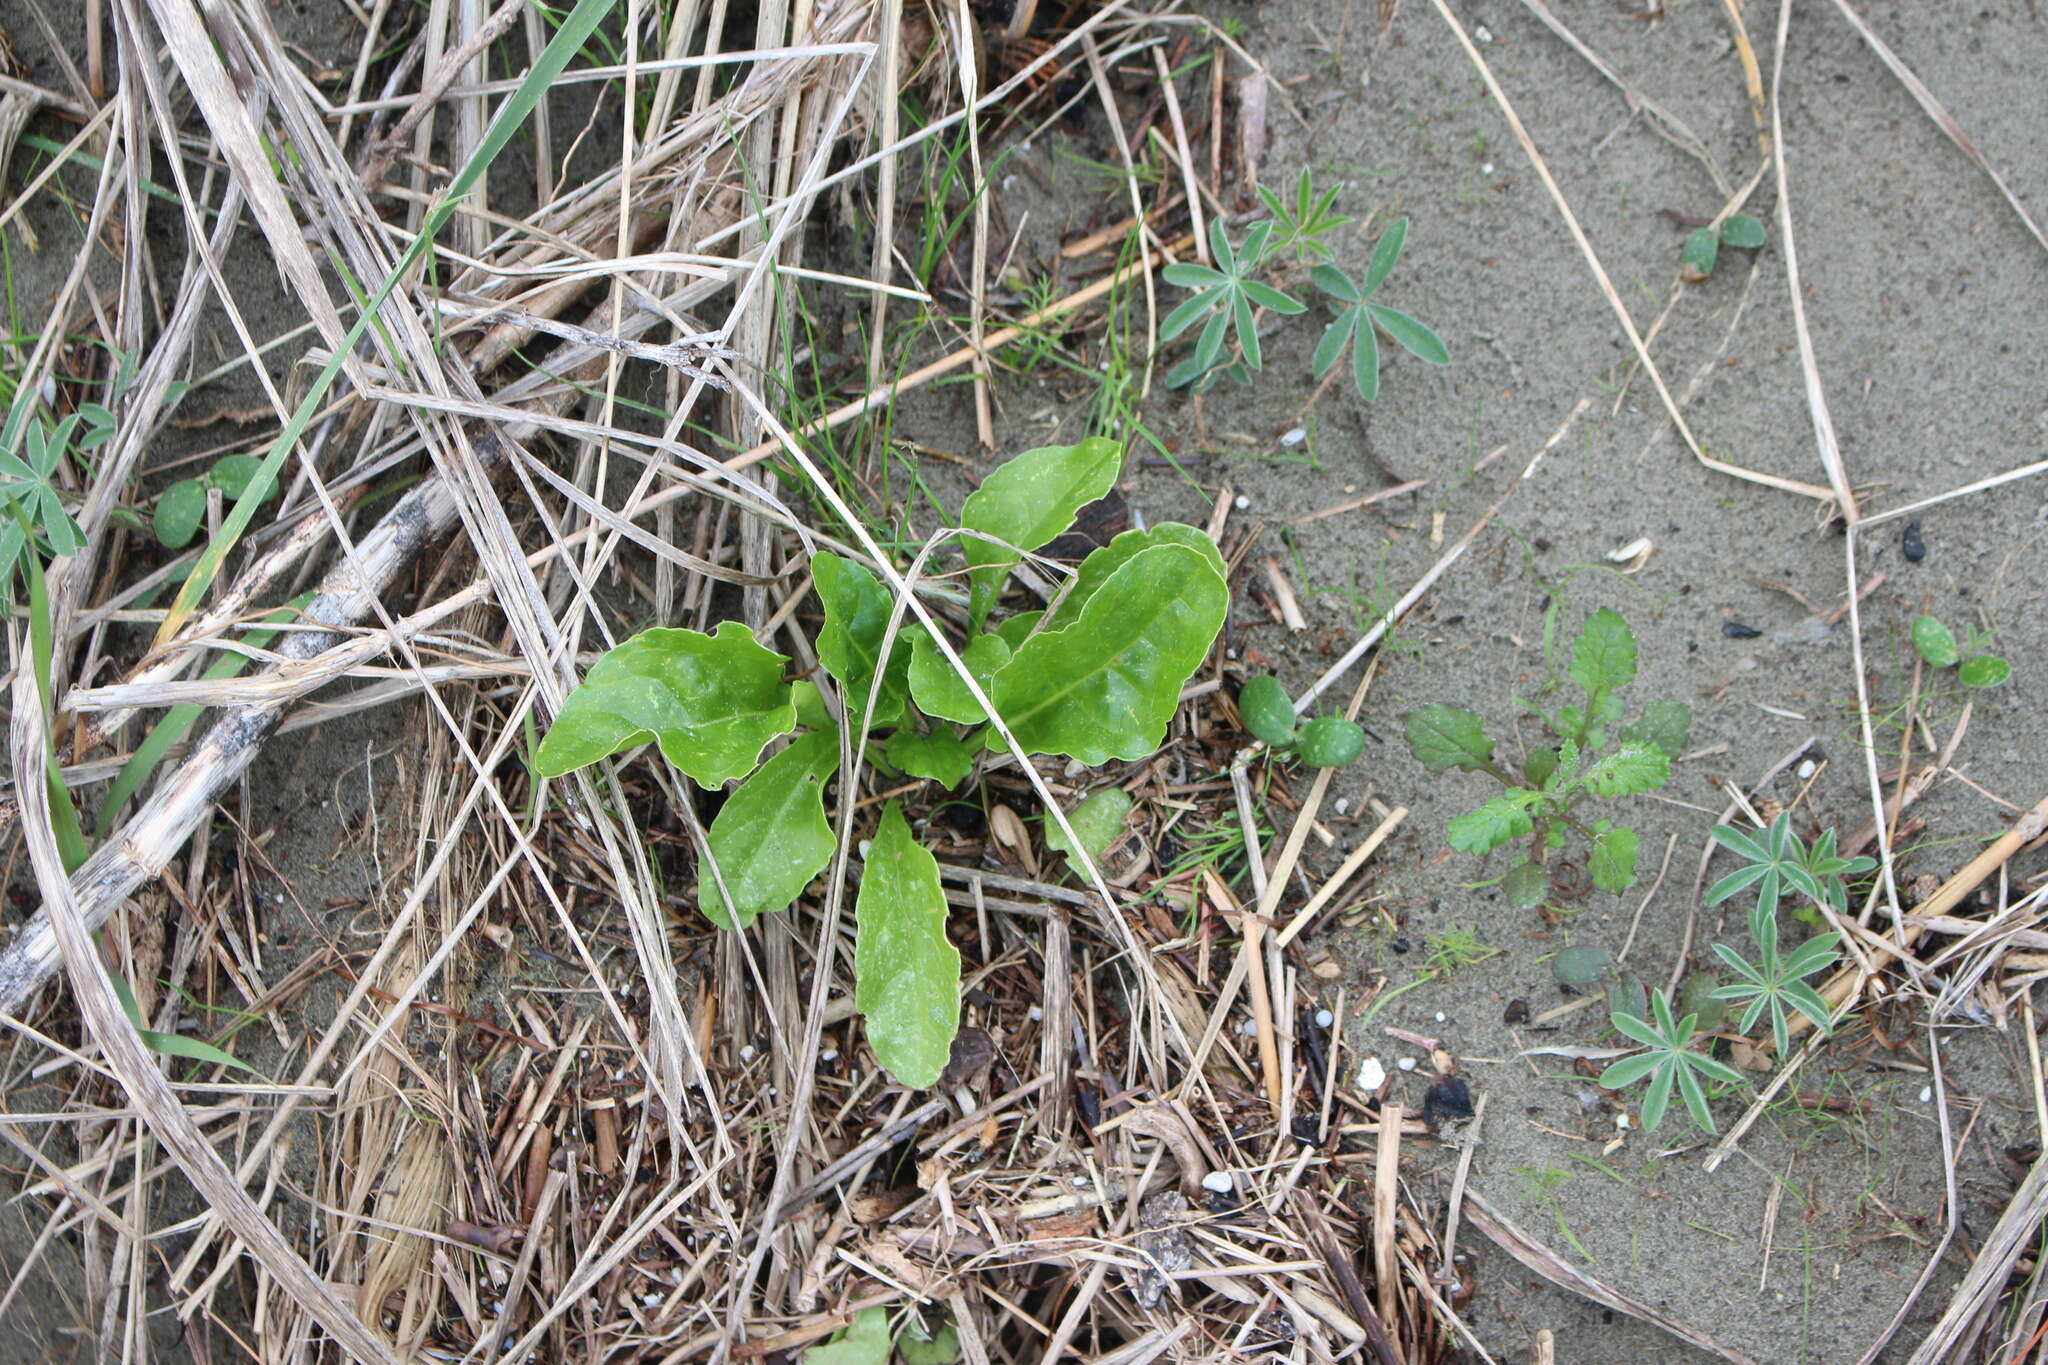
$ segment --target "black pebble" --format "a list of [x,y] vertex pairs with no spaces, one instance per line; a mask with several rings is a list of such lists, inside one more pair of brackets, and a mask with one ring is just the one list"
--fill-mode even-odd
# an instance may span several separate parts
[[1406,936],[1397,936],[1390,944],[1391,949],[1398,954],[1406,954],[1410,948],[1410,944]]
[[1296,1140],[1306,1146],[1313,1148],[1321,1145],[1321,1135],[1318,1119],[1314,1116],[1297,1116],[1293,1121],[1291,1129],[1292,1135]]
[[1908,561],[1917,563],[1924,559],[1926,552],[1920,521],[1915,519],[1908,522],[1904,530],[1902,540],[1902,553]]
[[1732,621],[1723,622],[1722,633],[1727,637],[1733,639],[1749,639],[1759,637],[1762,633],[1759,629],[1740,622]]
[[1426,1094],[1423,1106],[1423,1118],[1432,1131],[1438,1130],[1444,1121],[1468,1119],[1473,1116],[1474,1108],[1469,1086],[1460,1076],[1444,1075],[1438,1077]]
[[1503,1014],[1503,1022],[1507,1025],[1523,1024],[1529,1022],[1531,1013],[1528,1001],[1523,998],[1517,998],[1510,1001]]

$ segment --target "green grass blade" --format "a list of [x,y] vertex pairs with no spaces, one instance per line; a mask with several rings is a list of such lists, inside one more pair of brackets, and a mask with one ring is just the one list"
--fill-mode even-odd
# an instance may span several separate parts
[[443,198],[430,209],[417,236],[330,357],[266,456],[261,470],[237,499],[223,526],[193,568],[158,632],[156,643],[161,645],[173,637],[212,583],[224,559],[246,531],[283,464],[321,407],[343,364],[402,281],[431,248],[434,238],[519,130],[525,120],[614,5],[614,0],[579,0],[515,91],[502,103],[473,155],[455,176]]

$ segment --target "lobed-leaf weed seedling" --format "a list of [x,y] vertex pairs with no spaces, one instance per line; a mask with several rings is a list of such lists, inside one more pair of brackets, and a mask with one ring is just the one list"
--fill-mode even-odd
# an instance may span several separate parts
[[1322,715],[1303,723],[1278,679],[1270,675],[1259,675],[1249,679],[1239,693],[1238,704],[1250,733],[1277,753],[1291,754],[1313,768],[1344,767],[1357,760],[1363,749],[1366,733],[1357,723],[1339,715]]
[[[1222,626],[1229,599],[1222,556],[1205,532],[1173,522],[1124,533],[1086,557],[1053,605],[988,624],[1019,557],[1065,533],[1082,507],[1107,493],[1121,469],[1124,449],[1114,441],[1091,437],[1075,445],[1027,451],[994,470],[962,507],[969,589],[967,639],[952,646],[962,669],[953,668],[921,622],[894,633],[895,599],[865,564],[826,552],[812,556],[813,583],[824,612],[816,650],[856,736],[882,731],[881,761],[904,773],[952,788],[965,780],[985,747],[1004,747],[987,722],[986,697],[1026,754],[1066,755],[1088,765],[1147,757],[1161,744],[1183,686],[1207,655]],[[724,621],[714,634],[656,626],[622,642],[595,662],[535,750],[534,769],[552,778],[653,740],[666,759],[707,790],[739,779],[712,822],[699,882],[699,909],[721,928],[744,928],[760,915],[785,910],[829,863],[837,847],[824,807],[825,784],[840,766],[839,722],[814,684],[784,677],[787,662],[736,621]],[[960,959],[944,933],[947,905],[933,856],[917,843],[898,803],[891,800],[869,845],[855,908],[855,1002],[878,1060],[901,1083],[922,1089],[938,1081],[958,1024]],[[1085,801],[1071,822],[1091,855],[1115,838],[1129,807],[1128,795],[1107,791]],[[796,736],[763,763],[769,744]]]
[[1225,374],[1244,384],[1264,365],[1255,308],[1290,316],[1306,311],[1302,302],[1259,278],[1288,264],[1309,266],[1309,278],[1337,311],[1313,353],[1312,370],[1320,380],[1350,348],[1355,391],[1368,403],[1378,396],[1380,364],[1379,331],[1428,365],[1448,365],[1449,350],[1428,325],[1374,298],[1397,264],[1408,233],[1408,219],[1398,219],[1379,237],[1361,286],[1336,265],[1330,235],[1353,220],[1336,211],[1337,189],[1316,191],[1310,171],[1302,169],[1291,200],[1263,187],[1258,191],[1272,219],[1253,225],[1241,244],[1232,244],[1220,219],[1210,222],[1209,240],[1216,267],[1181,261],[1164,269],[1166,282],[1195,292],[1171,312],[1159,330],[1162,341],[1172,341],[1201,324],[1194,351],[1168,373],[1169,386],[1205,389]]
[[1588,842],[1591,880],[1600,891],[1622,892],[1635,883],[1639,837],[1633,829],[1602,819],[1586,822],[1577,813],[1588,798],[1608,800],[1657,790],[1669,779],[1671,761],[1683,749],[1691,724],[1690,709],[1678,702],[1654,701],[1632,724],[1617,728],[1623,708],[1618,692],[1637,675],[1637,643],[1621,615],[1604,608],[1589,617],[1572,650],[1569,678],[1580,687],[1585,700],[1550,714],[1527,702],[1519,703],[1540,718],[1556,741],[1530,751],[1517,775],[1495,760],[1495,746],[1478,714],[1452,706],[1431,703],[1409,712],[1404,725],[1414,756],[1435,774],[1453,769],[1490,774],[1505,788],[1502,794],[1449,822],[1447,836],[1452,849],[1482,855],[1526,837],[1529,856],[1506,874],[1500,884],[1514,905],[1536,905],[1549,885],[1548,860],[1574,831]]
[[1981,652],[1990,635],[1970,629],[1965,642],[1959,644],[1953,632],[1935,616],[1922,613],[1912,623],[1911,635],[1916,651],[1929,666],[1937,668],[1957,667],[1958,681],[1975,691],[1997,687],[2009,679],[2012,671],[2010,663],[2002,657]]
[[1760,220],[1750,215],[1734,214],[1726,218],[1717,226],[1703,227],[1689,234],[1682,249],[1681,274],[1684,282],[1698,284],[1710,278],[1717,264],[1720,250],[1723,246],[1748,250],[1761,249],[1767,238],[1766,228]]

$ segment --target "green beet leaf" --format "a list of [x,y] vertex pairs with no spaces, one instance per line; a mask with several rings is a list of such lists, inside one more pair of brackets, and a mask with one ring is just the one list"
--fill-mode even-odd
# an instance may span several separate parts
[[[1066,813],[1066,817],[1092,862],[1098,863],[1123,830],[1125,821],[1133,805],[1132,797],[1120,787],[1109,787],[1091,794]],[[1079,862],[1074,849],[1057,822],[1048,816],[1045,823],[1045,840],[1049,847],[1066,855],[1078,870]]]
[[153,531],[160,544],[170,549],[181,549],[192,541],[204,519],[206,507],[206,487],[199,479],[182,479],[168,486],[159,497],[153,516]]
[[1284,747],[1294,742],[1299,717],[1283,686],[1273,675],[1257,675],[1247,681],[1238,695],[1238,705],[1250,734],[1272,747]]
[[1214,541],[1203,530],[1170,521],[1148,529],[1123,532],[1087,556],[1077,570],[1075,581],[1058,608],[1050,629],[1057,630],[1076,619],[1085,605],[1116,571],[1142,550],[1163,544],[1180,544],[1201,553],[1219,577],[1227,578],[1227,568]]
[[1482,721],[1476,714],[1460,708],[1439,704],[1429,704],[1410,711],[1405,718],[1406,735],[1413,755],[1434,773],[1441,773],[1455,767],[1468,772],[1482,770],[1492,761],[1494,744],[1485,734]]
[[878,667],[883,667],[883,683],[866,729],[892,724],[902,716],[908,649],[900,634],[884,666],[881,652],[893,607],[893,598],[874,575],[861,564],[822,551],[812,558],[814,585],[825,610],[816,645],[820,663],[841,686],[849,717],[858,717],[866,706]]
[[824,811],[823,784],[839,763],[839,738],[835,731],[818,731],[801,736],[759,768],[735,790],[720,809],[709,830],[708,843],[731,901],[730,911],[709,866],[699,868],[699,906],[706,918],[721,928],[744,928],[760,915],[784,911],[828,864],[837,845]]
[[935,858],[914,841],[898,801],[889,801],[869,848],[856,903],[855,1004],[865,1019],[869,1041],[880,1063],[898,1083],[918,1090],[935,1084],[947,1064],[960,1013],[960,955],[944,934],[947,909]]
[[1509,872],[1502,881],[1501,888],[1511,904],[1518,906],[1534,906],[1542,901],[1549,885],[1548,875],[1541,866],[1533,862],[1524,862]]
[[1932,667],[1952,667],[1959,661],[1960,651],[1953,633],[1936,616],[1921,614],[1914,621],[1910,630],[1914,646],[1924,661]]
[[847,1328],[823,1344],[810,1347],[802,1353],[802,1365],[889,1365],[892,1348],[892,1334],[889,1327],[889,1309],[885,1306],[877,1305],[860,1310]]
[[963,503],[961,526],[995,537],[1002,545],[974,536],[963,537],[963,550],[970,569],[970,616],[977,632],[989,614],[1016,559],[1004,545],[1026,552],[1040,548],[1070,528],[1081,507],[1106,495],[1121,469],[1123,452],[1119,442],[1093,436],[1071,446],[1043,448],[1022,453],[995,469]]
[[910,776],[936,782],[950,790],[966,779],[982,746],[979,739],[963,740],[950,727],[942,726],[927,735],[907,727],[897,730],[883,746],[883,759]]
[[1226,584],[1200,553],[1183,545],[1167,544],[1145,548],[1115,572],[1067,629],[1032,636],[996,675],[994,699],[1001,715],[1026,752],[1070,755],[1089,765],[1148,756],[1160,745],[1184,683],[1201,664],[1221,628],[1229,602]]
[[1636,867],[1640,841],[1638,833],[1628,827],[1610,826],[1601,821],[1602,826],[1595,835],[1590,862],[1591,877],[1596,887],[1604,892],[1617,893],[1627,890],[1636,881]]
[[[937,648],[926,630],[914,626],[908,677],[911,696],[919,708],[928,715],[965,724],[979,724],[987,719],[986,713],[954,669]],[[984,634],[972,638],[959,656],[986,696],[993,688],[993,675],[1012,657],[1012,647],[998,634]]]
[[1447,828],[1448,843],[1457,851],[1478,854],[1487,853],[1532,830],[1533,824],[1523,802],[1515,798],[1523,793],[1512,793],[1491,800],[1481,807],[1451,820]]
[[617,645],[597,661],[580,687],[571,693],[536,751],[535,767],[543,776],[557,777],[654,738],[667,760],[707,789],[751,772],[767,742],[795,727],[790,685],[781,678],[785,657],[760,646],[745,625],[726,620],[714,636],[687,629],[650,628]]

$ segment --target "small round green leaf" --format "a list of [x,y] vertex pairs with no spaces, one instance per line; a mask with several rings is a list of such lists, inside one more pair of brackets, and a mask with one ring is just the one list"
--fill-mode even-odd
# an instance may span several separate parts
[[1962,664],[1958,676],[1965,686],[1975,689],[1985,689],[1997,687],[2007,681],[2012,671],[2008,661],[1998,656],[1983,655],[1972,658]]
[[1612,959],[1604,949],[1588,944],[1564,949],[1551,958],[1554,977],[1562,984],[1573,989],[1583,989],[1597,982],[1607,970]]
[[1253,737],[1271,746],[1284,747],[1294,741],[1298,719],[1296,711],[1283,686],[1272,675],[1261,675],[1250,678],[1239,693],[1238,706]]
[[1766,239],[1766,231],[1763,223],[1752,215],[1736,214],[1730,216],[1722,222],[1720,229],[1720,240],[1723,245],[1743,249],[1755,249],[1761,247]]
[[1698,283],[1712,275],[1717,261],[1720,238],[1712,229],[1702,228],[1690,234],[1686,240],[1682,253],[1682,275],[1689,282]]
[[1911,630],[1914,646],[1924,661],[1934,667],[1947,667],[1959,662],[1960,652],[1953,633],[1937,617],[1923,613],[1914,620]]
[[[1090,860],[1098,863],[1123,830],[1126,819],[1133,805],[1133,798],[1120,787],[1108,787],[1091,794],[1066,813],[1067,821],[1081,841]],[[1057,822],[1048,817],[1045,823],[1045,841],[1049,847],[1064,854],[1079,867],[1074,850]]]
[[1512,905],[1525,907],[1540,904],[1550,881],[1543,868],[1532,862],[1524,862],[1508,873],[1500,887]]
[[167,548],[180,549],[191,542],[204,519],[206,506],[206,488],[197,479],[184,479],[170,485],[159,497],[155,511],[153,528],[157,539]]
[[[222,458],[215,463],[206,480],[222,491],[225,497],[231,500],[239,498],[261,469],[262,461],[254,455],[234,454]],[[258,502],[266,501],[277,493],[274,481],[260,496]]]
[[1301,731],[1296,750],[1304,763],[1317,768],[1335,768],[1351,764],[1361,755],[1365,740],[1364,731],[1356,723],[1337,715],[1326,715],[1310,721]]

